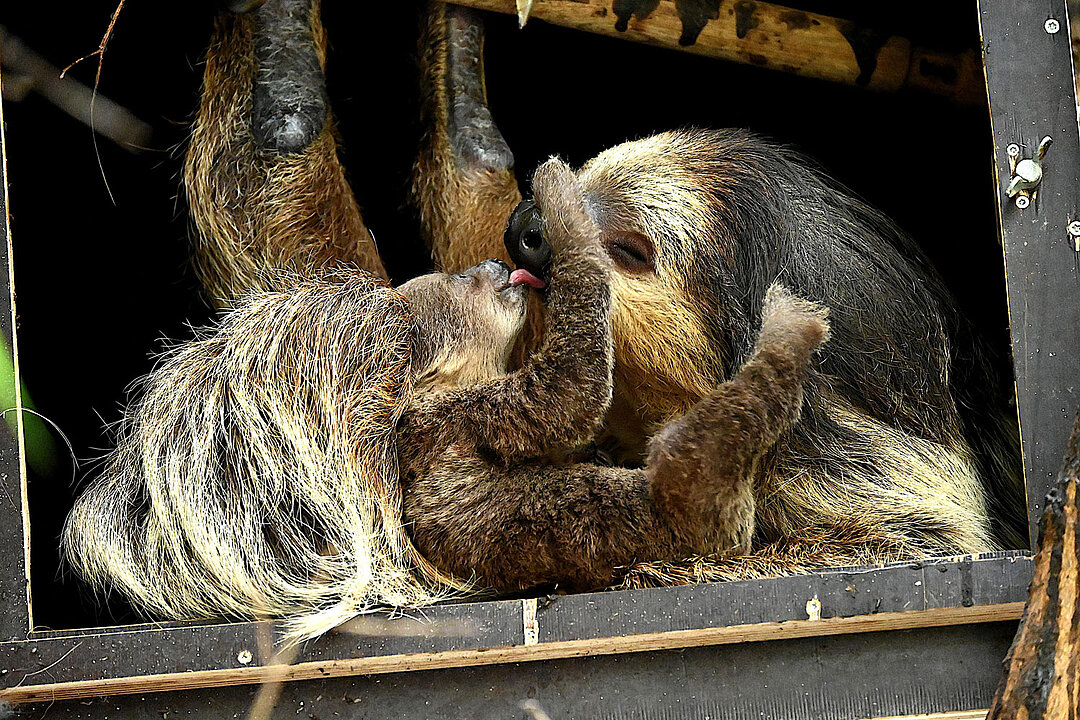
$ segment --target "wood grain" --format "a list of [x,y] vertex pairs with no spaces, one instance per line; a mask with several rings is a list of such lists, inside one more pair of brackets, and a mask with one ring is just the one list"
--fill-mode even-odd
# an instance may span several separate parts
[[991,708],[990,720],[1025,718],[1029,720],[1049,720],[1075,718],[1080,704],[1080,562],[1080,440],[1080,413],[1070,439],[1060,484],[1047,499],[1047,507],[1040,524],[1040,541],[1027,605],[1021,624],[1006,660],[1004,673]]
[[183,690],[244,684],[271,683],[359,675],[378,674],[570,658],[808,637],[1015,620],[1022,613],[1023,603],[1013,602],[989,606],[955,607],[909,612],[898,612],[852,617],[844,617],[652,633],[620,637],[554,642],[483,649],[308,662],[286,665],[271,665],[11,687],[0,692],[0,701],[11,703],[48,702],[89,697]]
[[[796,10],[775,4],[745,0],[722,3],[717,18],[709,20],[691,45],[686,43],[683,24],[673,0],[663,0],[647,17],[630,19],[624,32],[617,29],[611,0],[535,0],[530,18],[566,27],[803,76],[884,91],[911,88],[947,97],[961,104],[976,104],[986,100],[980,61],[976,51],[955,54],[914,47],[908,39],[860,26],[849,20]],[[454,0],[458,4],[499,13],[516,14],[516,0]]]

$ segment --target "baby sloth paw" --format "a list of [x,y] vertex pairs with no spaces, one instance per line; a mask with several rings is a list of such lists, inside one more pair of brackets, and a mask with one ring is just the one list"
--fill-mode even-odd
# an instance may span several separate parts
[[756,351],[768,351],[773,354],[787,356],[797,367],[802,368],[809,364],[813,354],[830,336],[829,312],[826,306],[799,297],[778,283],[772,285],[767,292],[762,312],[762,326],[758,337]]
[[543,219],[543,236],[557,255],[570,250],[587,250],[593,248],[600,252],[599,230],[587,212],[583,189],[570,167],[559,158],[553,157],[538,168],[533,177],[532,184],[535,201]]

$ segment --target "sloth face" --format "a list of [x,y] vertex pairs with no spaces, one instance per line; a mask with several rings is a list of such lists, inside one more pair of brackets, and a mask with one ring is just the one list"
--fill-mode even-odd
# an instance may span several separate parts
[[682,412],[713,389],[722,376],[722,349],[713,342],[711,327],[724,321],[718,315],[724,306],[711,297],[715,281],[726,274],[728,262],[723,249],[729,245],[721,232],[726,159],[725,148],[707,136],[691,133],[666,133],[611,148],[587,163],[578,173],[589,211],[601,231],[601,241],[611,259],[612,328],[616,354],[616,381],[651,425]]
[[398,288],[409,301],[414,319],[414,366],[420,385],[428,389],[444,389],[469,385],[498,377],[506,372],[510,351],[524,323],[528,288],[525,284],[511,281],[510,267],[498,260],[488,260],[463,272],[454,275],[437,273],[415,278]]

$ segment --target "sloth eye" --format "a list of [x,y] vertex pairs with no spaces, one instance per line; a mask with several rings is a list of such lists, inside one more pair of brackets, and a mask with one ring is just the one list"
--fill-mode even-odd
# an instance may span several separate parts
[[637,273],[650,272],[654,270],[655,251],[651,241],[642,234],[635,232],[620,233],[611,237],[604,243],[608,253],[616,265],[628,272]]

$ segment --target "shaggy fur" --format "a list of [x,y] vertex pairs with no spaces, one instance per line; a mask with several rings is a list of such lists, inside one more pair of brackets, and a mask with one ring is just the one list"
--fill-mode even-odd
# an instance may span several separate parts
[[1005,390],[997,384],[946,289],[912,241],[894,225],[790,151],[741,131],[688,131],[663,134],[610,149],[588,163],[577,173],[615,269],[612,281],[616,413],[609,423],[628,458],[644,452],[643,439],[691,408],[746,361],[759,325],[757,310],[768,287],[776,281],[830,308],[834,338],[808,383],[808,400],[803,422],[763,460],[755,485],[758,515],[756,545],[767,555],[771,544],[836,528],[834,548],[816,561],[805,557],[792,571],[832,563],[850,554],[848,565],[875,553],[868,548],[890,548],[886,557],[922,557],[990,550],[1023,544],[1023,500],[1015,426]]
[[542,344],[522,369],[507,373],[509,353],[524,323],[526,287],[507,284],[508,268],[492,261],[459,275],[433,274],[390,290],[358,271],[293,283],[279,292],[252,294],[214,332],[176,350],[148,379],[144,397],[132,407],[104,473],[78,500],[64,528],[64,550],[71,564],[96,587],[117,589],[150,613],[166,617],[287,617],[291,639],[308,638],[376,605],[413,606],[430,602],[452,588],[464,589],[441,572],[506,592],[550,582],[569,589],[600,589],[616,579],[616,567],[640,560],[674,560],[695,553],[740,553],[750,549],[755,517],[752,481],[760,458],[798,420],[811,355],[829,334],[824,310],[775,287],[767,294],[755,349],[740,370],[652,440],[645,469],[635,470],[569,463],[572,453],[593,439],[610,404],[613,366],[607,260],[575,177],[556,159],[536,172],[536,201],[545,213],[545,236],[555,250],[547,330]]
[[323,74],[326,39],[320,20],[319,0],[271,0],[246,16],[220,15],[207,54],[203,93],[184,169],[184,183],[196,236],[195,261],[210,301],[222,306],[251,289],[265,289],[266,269],[286,267],[303,275],[328,264],[353,263],[380,277],[387,276],[370,233],[364,224],[338,158],[334,129],[326,100]]
[[142,397],[129,409],[102,474],[77,501],[66,522],[62,545],[69,563],[98,590],[118,590],[151,615],[170,618],[291,616],[290,632],[298,637],[316,634],[373,605],[412,606],[443,596],[451,584],[415,552],[402,528],[393,429],[411,398],[411,316],[402,296],[360,271],[281,283],[281,290],[248,296],[212,333],[174,350],[146,380]]
[[[754,487],[757,518],[752,554],[742,566],[746,571],[794,572],[834,564],[970,552],[1023,545],[1026,530],[1015,412],[1007,406],[1008,387],[993,376],[953,301],[912,241],[889,221],[791,152],[743,132],[672,132],[618,146],[590,161],[578,174],[615,270],[610,277],[615,378],[605,429],[624,464],[645,463],[649,438],[709,395],[751,356],[765,290],[777,281],[831,309],[835,333],[821,367],[808,378],[806,411],[798,427],[759,462]],[[267,18],[294,17],[308,0],[272,0],[251,16],[219,23],[210,55],[200,119],[189,156],[188,188],[195,219],[213,251],[202,252],[212,294],[251,285],[260,266],[296,266],[352,258],[379,274],[377,257],[326,251],[325,238],[353,249],[360,216],[340,174],[329,128],[298,154],[286,155],[253,147],[250,108],[263,92],[288,110],[289,85],[251,84],[257,28],[307,40],[321,61],[325,45],[316,7],[311,5],[308,36],[292,20],[274,25]],[[484,106],[481,31],[473,14],[433,4],[422,46],[427,134],[414,179],[414,192],[437,264],[453,271],[499,254],[490,244],[515,198],[510,155]],[[788,550],[799,536],[821,540],[802,547],[814,555],[796,559]],[[312,64],[295,51],[297,72],[307,77]],[[347,212],[313,211],[315,199]],[[304,173],[278,172],[290,163],[303,163]]]

